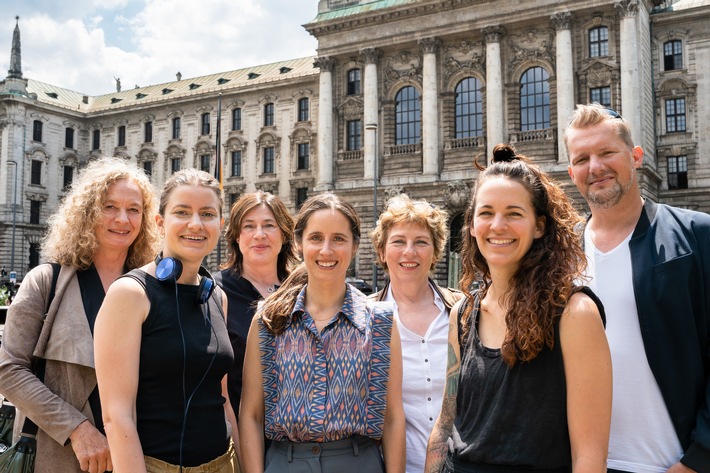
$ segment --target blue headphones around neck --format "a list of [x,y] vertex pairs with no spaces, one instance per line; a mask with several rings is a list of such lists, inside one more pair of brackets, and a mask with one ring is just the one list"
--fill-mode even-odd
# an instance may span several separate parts
[[[155,257],[156,269],[156,277],[160,282],[169,283],[171,282],[176,283],[181,275],[183,267],[181,261],[175,258],[169,257],[162,258],[162,252]],[[200,266],[198,273],[202,277],[200,281],[196,295],[196,302],[200,304],[206,304],[215,288],[215,283],[213,278],[208,270]]]

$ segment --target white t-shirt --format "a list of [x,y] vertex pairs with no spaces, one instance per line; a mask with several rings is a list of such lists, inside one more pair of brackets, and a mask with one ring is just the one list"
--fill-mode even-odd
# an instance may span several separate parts
[[394,316],[398,327],[401,340],[403,373],[402,391],[403,405],[406,418],[406,473],[422,473],[424,469],[427,442],[441,408],[446,374],[448,350],[448,313],[442,300],[430,285],[430,289],[434,295],[434,301],[440,312],[430,325],[424,338],[406,328],[399,318],[396,301],[392,298],[391,285],[384,300],[394,302]]
[[587,228],[585,232],[585,251],[588,262],[587,275],[591,277],[589,285],[603,303],[607,318],[606,332],[611,352],[613,372],[613,396],[611,430],[607,468],[638,473],[663,473],[682,456],[683,451],[656,381],[648,362],[641,334],[633,286],[631,258],[628,244],[631,238],[631,234],[615,248],[605,253],[596,249]]

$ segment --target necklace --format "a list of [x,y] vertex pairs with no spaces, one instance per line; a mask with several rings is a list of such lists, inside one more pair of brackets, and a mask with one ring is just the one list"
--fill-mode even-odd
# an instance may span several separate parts
[[271,294],[275,291],[277,287],[276,283],[269,285],[263,284],[247,277],[243,276],[244,277],[256,288],[258,292],[262,293],[267,292],[265,293]]

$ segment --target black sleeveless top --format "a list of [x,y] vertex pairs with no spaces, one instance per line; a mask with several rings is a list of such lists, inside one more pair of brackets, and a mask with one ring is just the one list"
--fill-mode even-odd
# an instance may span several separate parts
[[[480,301],[476,293],[468,339],[462,347],[461,371],[458,389],[456,415],[449,444],[449,462],[462,471],[528,471],[571,472],[571,455],[567,421],[566,384],[559,334],[559,317],[555,323],[554,346],[550,350],[546,345],[536,358],[528,362],[519,362],[511,369],[503,360],[499,349],[493,349],[483,346],[479,338],[477,325]],[[604,320],[602,304],[589,288],[578,288],[596,302]]]
[[[175,283],[162,283],[142,270],[134,270],[127,274],[143,285],[152,305],[142,328],[139,379],[136,403],[138,433],[144,454],[175,465],[180,465],[180,448],[182,442],[182,466],[197,466],[219,457],[227,451],[229,439],[221,382],[233,362],[233,355],[227,332],[221,305],[222,292],[217,288],[207,304],[196,303],[197,286],[178,284],[179,311],[176,304]],[[186,423],[182,441],[183,416]],[[183,365],[185,376],[183,390]]]

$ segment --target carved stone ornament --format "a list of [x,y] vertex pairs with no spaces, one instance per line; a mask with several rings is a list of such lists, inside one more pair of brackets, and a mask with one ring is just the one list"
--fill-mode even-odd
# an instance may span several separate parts
[[573,14],[570,12],[560,12],[550,16],[551,23],[556,30],[565,30],[570,29],[571,24],[573,20]]
[[363,114],[364,106],[362,98],[354,96],[348,96],[342,103],[337,106],[338,114],[346,120],[352,120],[360,118]]
[[635,17],[638,12],[638,0],[623,0],[615,3],[614,5],[620,16],[625,17]]
[[470,190],[464,181],[458,180],[456,181],[452,181],[447,184],[447,188],[445,192],[445,205],[448,210],[453,213],[465,210],[469,202],[470,196]]
[[482,42],[476,42],[462,41],[460,43],[448,46],[444,50],[443,56],[444,70],[444,76],[447,82],[454,75],[460,72],[469,74],[475,71],[485,74],[485,44]]
[[383,209],[387,206],[390,200],[391,199],[403,193],[404,189],[398,186],[385,187],[384,191],[385,197],[384,201],[382,205]]
[[549,31],[539,31],[534,29],[530,29],[519,35],[514,35],[510,36],[510,45],[514,55],[513,65],[517,65],[527,60],[545,59],[551,62],[551,45],[554,44]]
[[314,67],[319,68],[323,72],[332,72],[336,62],[334,58],[325,56],[327,57],[319,57],[315,59],[314,63]]
[[365,56],[365,60],[366,64],[376,64],[381,56],[382,58],[382,50],[375,48],[367,48],[360,51]]
[[610,84],[612,79],[612,70],[607,66],[597,63],[590,68],[587,72],[587,85],[590,87],[597,87],[606,86]]
[[406,50],[399,54],[388,59],[384,69],[384,73],[386,89],[390,88],[392,84],[401,79],[407,79],[419,81],[421,76],[422,65],[419,56],[414,56]]
[[422,54],[432,53],[436,53],[441,43],[441,41],[437,38],[424,38],[418,41]]
[[505,32],[504,28],[500,26],[490,26],[482,29],[482,32],[485,38],[486,43],[496,43],[500,42],[501,38]]

